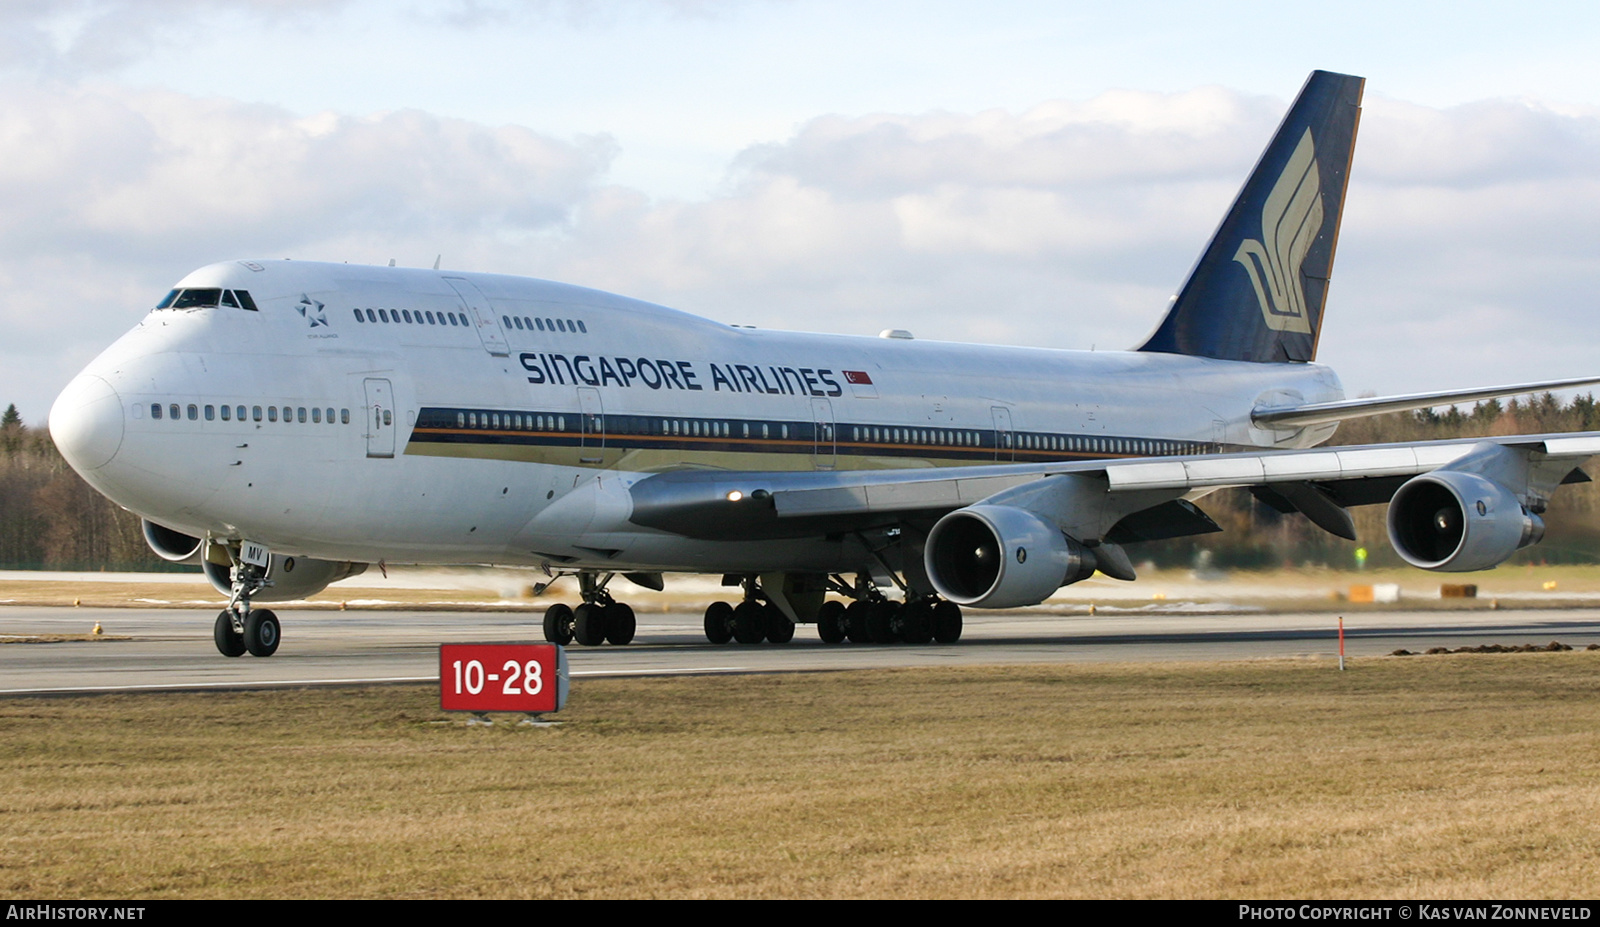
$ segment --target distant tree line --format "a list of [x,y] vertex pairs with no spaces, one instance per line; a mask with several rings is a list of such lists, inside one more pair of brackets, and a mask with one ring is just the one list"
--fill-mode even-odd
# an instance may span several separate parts
[[[142,537],[138,518],[95,492],[64,462],[45,429],[26,427],[13,404],[0,417],[0,569],[163,570],[175,568],[150,552]],[[1351,567],[1358,548],[1366,548],[1369,567],[1402,565],[1386,541],[1385,505],[1352,508],[1360,540],[1353,543],[1323,532],[1299,514],[1284,515],[1243,490],[1226,490],[1199,499],[1198,504],[1224,532],[1138,545],[1129,551],[1137,562],[1148,560],[1163,566],[1185,566],[1203,562],[1222,568],[1269,568],[1312,565]],[[1383,415],[1344,423],[1329,445],[1350,445],[1519,434],[1600,430],[1600,406],[1591,395],[1578,396],[1565,404],[1549,393],[1521,401],[1487,401],[1470,408]],[[1544,542],[1517,553],[1509,562],[1600,563],[1600,528],[1595,517],[1600,498],[1595,482],[1562,486],[1544,516],[1547,528]]]
[[161,570],[173,567],[153,554],[143,540],[138,517],[109,501],[85,483],[62,459],[45,428],[27,428],[13,404],[0,417],[0,569]]

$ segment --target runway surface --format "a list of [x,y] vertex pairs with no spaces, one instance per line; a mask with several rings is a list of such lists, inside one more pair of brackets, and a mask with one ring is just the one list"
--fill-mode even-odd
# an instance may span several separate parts
[[[537,612],[279,611],[285,642],[273,658],[222,658],[212,645],[213,610],[25,607],[0,607],[0,640],[30,635],[83,635],[99,622],[106,636],[125,640],[41,643],[0,643],[0,695],[422,682],[437,679],[437,644],[479,642],[541,642]],[[1325,613],[1264,614],[1122,613],[1093,615],[987,614],[969,611],[962,641],[952,645],[824,645],[812,626],[802,626],[791,644],[713,646],[704,640],[699,613],[639,613],[636,642],[625,647],[567,648],[574,677],[838,670],[893,667],[1105,661],[1220,660],[1272,657],[1337,657],[1336,615]],[[1346,615],[1346,652],[1353,658],[1376,657],[1393,651],[1492,644],[1545,644],[1554,639],[1578,649],[1600,641],[1600,610],[1572,609],[1359,612]]]

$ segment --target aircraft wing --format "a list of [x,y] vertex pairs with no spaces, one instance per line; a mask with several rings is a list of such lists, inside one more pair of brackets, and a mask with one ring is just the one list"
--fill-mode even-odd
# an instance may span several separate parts
[[853,531],[913,519],[935,520],[950,512],[977,504],[1018,506],[1045,517],[1076,538],[1129,542],[1218,530],[1186,500],[1223,487],[1248,487],[1278,509],[1301,511],[1323,528],[1350,539],[1355,535],[1344,507],[1389,501],[1399,487],[1414,476],[1444,470],[1481,474],[1506,486],[1522,505],[1537,511],[1559,483],[1587,480],[1578,467],[1600,451],[1600,432],[1495,437],[1394,444],[1148,458],[1133,458],[908,470],[783,472],[694,470],[672,471],[649,476],[630,487],[635,524],[697,538],[755,540]]

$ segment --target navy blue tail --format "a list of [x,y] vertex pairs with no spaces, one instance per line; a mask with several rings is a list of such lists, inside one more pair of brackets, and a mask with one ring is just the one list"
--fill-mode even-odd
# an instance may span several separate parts
[[1364,79],[1322,71],[1313,72],[1157,329],[1138,350],[1257,362],[1305,362],[1314,360],[1354,147]]

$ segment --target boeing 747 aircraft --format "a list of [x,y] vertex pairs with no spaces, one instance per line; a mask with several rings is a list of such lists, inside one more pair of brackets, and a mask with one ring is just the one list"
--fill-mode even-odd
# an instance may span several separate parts
[[542,630],[549,641],[626,644],[635,633],[633,610],[613,597],[614,577],[659,590],[667,573],[721,573],[743,596],[707,609],[704,632],[715,643],[788,642],[798,623],[814,623],[823,641],[956,641],[964,609],[1028,606],[1094,573],[1134,580],[1126,545],[1218,530],[1195,501],[1219,487],[1244,487],[1342,537],[1355,537],[1347,506],[1389,502],[1388,536],[1402,558],[1423,569],[1486,570],[1541,537],[1544,503],[1600,446],[1600,432],[1316,450],[1344,418],[1600,382],[1600,377],[1348,401],[1333,371],[1315,361],[1359,114],[1363,79],[1315,71],[1149,340],[1128,352],[1083,352],[925,342],[894,330],[876,338],[756,331],[573,285],[486,274],[261,259],[219,263],[194,271],[70,383],[51,409],[50,430],[65,459],[95,488],[143,518],[146,540],[165,559],[198,563],[228,602],[214,623],[221,654],[271,656],[281,641],[278,617],[253,603],[304,598],[375,563],[520,564],[577,577],[582,603],[549,608]]

